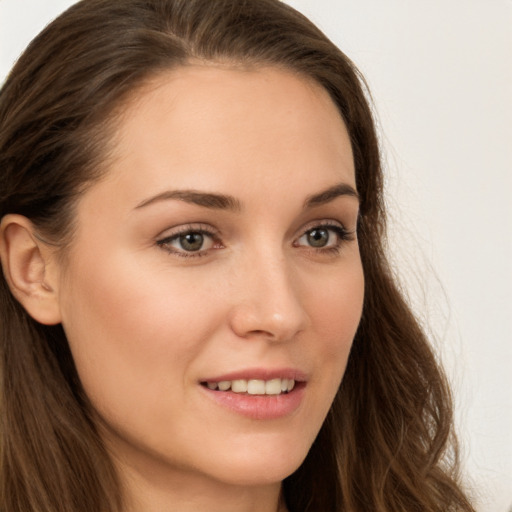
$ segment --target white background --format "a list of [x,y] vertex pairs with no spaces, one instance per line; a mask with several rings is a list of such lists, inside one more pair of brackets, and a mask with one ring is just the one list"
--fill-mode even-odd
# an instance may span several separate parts
[[[512,0],[288,0],[320,26],[364,72],[373,94],[384,148],[388,201],[391,214],[390,237],[391,254],[419,314],[431,327],[453,383],[457,405],[457,415],[467,474],[477,496],[479,512],[507,512],[512,505],[512,90]],[[73,2],[69,0],[0,0],[0,81],[26,44],[48,21]]]

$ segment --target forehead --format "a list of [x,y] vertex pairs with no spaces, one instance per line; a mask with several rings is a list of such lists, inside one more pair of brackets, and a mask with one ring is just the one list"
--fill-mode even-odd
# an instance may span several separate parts
[[221,188],[236,196],[246,191],[248,186],[258,182],[263,190],[285,189],[298,179],[316,189],[326,188],[335,182],[344,181],[355,186],[352,150],[347,132],[341,116],[326,90],[309,79],[282,69],[267,67],[245,69],[212,65],[189,65],[158,75],[137,92],[125,105],[113,142],[113,155],[107,176],[107,181],[123,182],[123,189],[135,205],[142,201],[141,192],[158,193],[163,186],[217,191]]

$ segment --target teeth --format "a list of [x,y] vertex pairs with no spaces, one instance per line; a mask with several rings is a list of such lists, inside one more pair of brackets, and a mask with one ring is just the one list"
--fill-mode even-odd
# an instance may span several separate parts
[[265,394],[265,381],[261,380],[249,380],[248,383],[247,390],[248,394],[255,395],[261,395]]
[[231,384],[231,389],[233,392],[240,393],[244,393],[248,391],[248,382],[245,380],[233,380]]
[[252,395],[277,395],[289,392],[293,390],[295,385],[295,380],[291,379],[284,379],[277,378],[266,381],[257,379],[246,380],[242,379],[230,381],[211,382],[207,382],[206,385],[209,389],[213,390],[226,391],[230,390],[236,393],[246,393]]
[[229,390],[232,385],[231,381],[222,381],[218,383],[218,386],[219,390],[224,391],[225,391]]
[[270,395],[277,395],[281,393],[281,379],[276,378],[276,379],[271,380],[265,382],[265,394]]

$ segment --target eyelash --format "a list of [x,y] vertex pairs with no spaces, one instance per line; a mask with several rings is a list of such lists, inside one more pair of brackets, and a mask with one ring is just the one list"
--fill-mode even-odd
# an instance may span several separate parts
[[223,248],[220,239],[219,234],[210,227],[201,225],[186,225],[181,227],[174,233],[156,242],[159,247],[171,254],[179,257],[188,258],[194,258],[205,256],[208,254],[209,249],[193,251],[177,250],[170,246],[171,243],[188,234],[199,234],[211,239],[214,245],[219,243],[219,248]]
[[[355,232],[347,230],[345,227],[340,224],[334,223],[331,221],[323,221],[315,223],[307,228],[297,240],[316,230],[322,229],[333,232],[337,238],[335,245],[317,248],[308,245],[307,249],[315,253],[336,255],[340,252],[344,243],[355,240]],[[299,246],[295,241],[294,246]]]
[[[219,233],[207,226],[201,225],[185,225],[172,234],[155,242],[158,246],[170,254],[180,257],[187,258],[197,258],[207,256],[210,250],[223,248]],[[293,243],[294,247],[302,247],[297,242],[302,238],[315,230],[324,229],[333,232],[337,238],[336,244],[329,246],[316,248],[312,246],[307,247],[307,249],[317,254],[338,254],[344,243],[355,239],[355,232],[347,230],[343,225],[336,224],[331,221],[324,221],[315,223],[306,229]],[[171,247],[171,243],[188,234],[198,234],[211,239],[214,247],[195,251],[178,250]]]

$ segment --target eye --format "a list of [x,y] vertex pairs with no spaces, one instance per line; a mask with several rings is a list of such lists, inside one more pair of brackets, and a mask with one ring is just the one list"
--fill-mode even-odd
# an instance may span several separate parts
[[182,249],[186,251],[194,252],[203,249],[205,242],[205,235],[200,232],[191,232],[178,236],[175,240],[176,244]]
[[333,236],[332,232],[328,229],[324,228],[315,228],[308,231],[304,236],[307,242],[310,246],[318,248],[328,246]]
[[213,233],[206,229],[202,228],[186,227],[162,239],[157,241],[158,245],[169,252],[181,256],[188,257],[205,255],[208,250],[221,246]]
[[330,223],[332,224],[318,225],[309,229],[298,239],[294,245],[299,246],[305,246],[310,248],[322,250],[323,249],[329,250],[330,249],[335,250],[339,249],[343,241],[349,240],[353,239],[353,234],[349,232],[341,225]]

